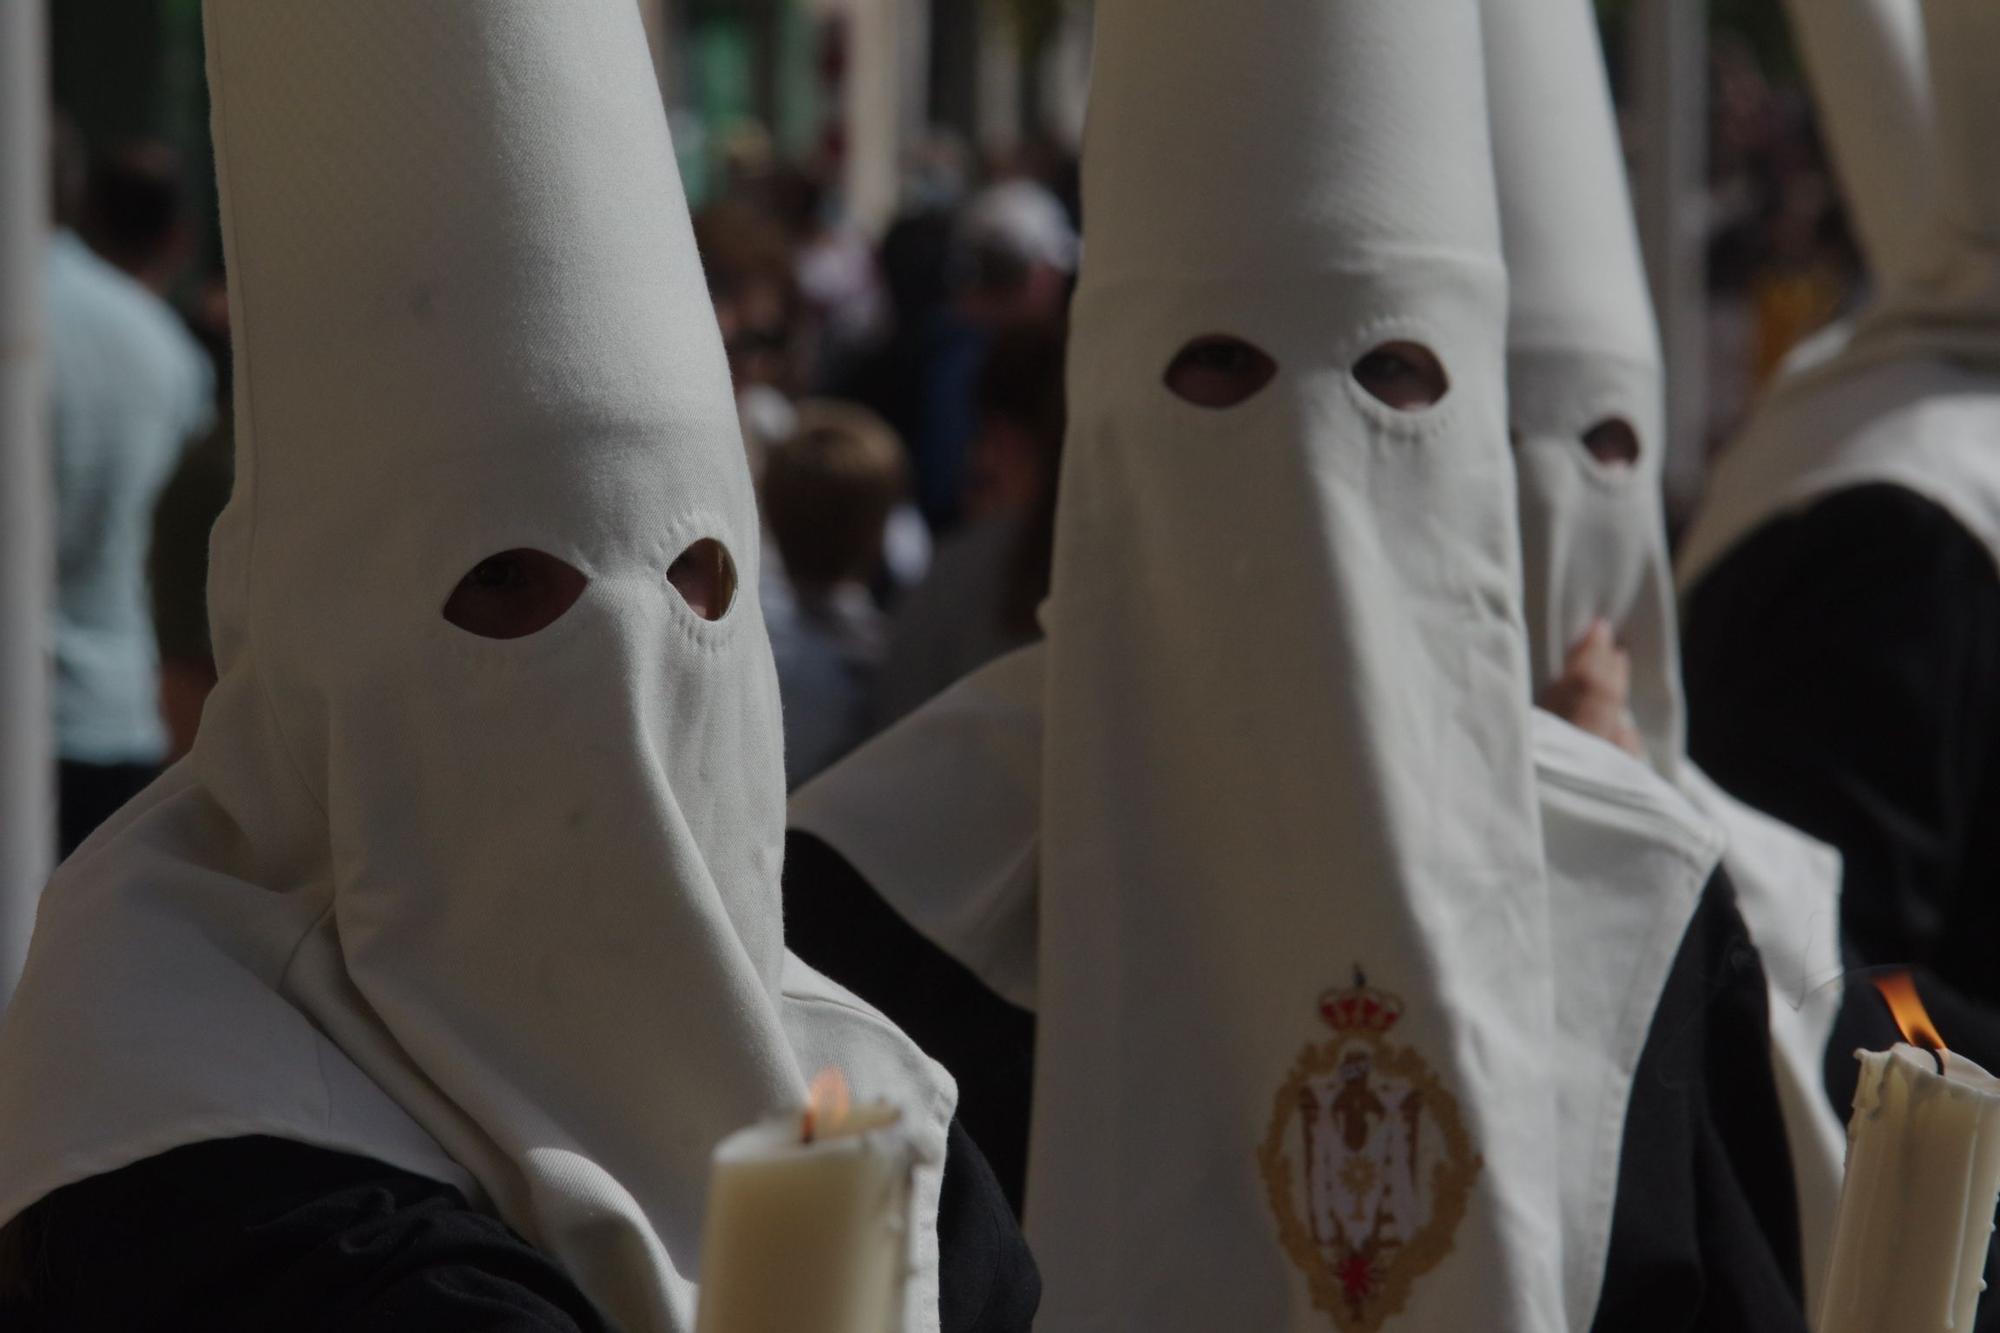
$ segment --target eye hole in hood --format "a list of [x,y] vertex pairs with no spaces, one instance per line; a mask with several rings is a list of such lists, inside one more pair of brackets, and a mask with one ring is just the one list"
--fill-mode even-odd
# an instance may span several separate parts
[[667,576],[669,582],[693,611],[704,620],[713,621],[721,619],[732,605],[737,585],[737,576],[732,559],[726,547],[715,538],[703,538],[690,545],[670,565]]
[[1398,340],[1379,345],[1360,357],[1350,370],[1356,382],[1373,397],[1394,409],[1413,412],[1432,406],[1444,397],[1449,387],[1449,379],[1437,356],[1428,348],[1415,342]]
[[1219,410],[1234,407],[1256,395],[1274,378],[1278,368],[1275,360],[1254,345],[1230,335],[1212,334],[1193,338],[1176,353],[1163,376],[1165,385],[1177,396],[1195,406]]
[[460,580],[442,609],[446,621],[477,636],[494,639],[515,639],[535,634],[562,617],[583,593],[589,581],[580,571],[548,553],[528,548],[517,548],[485,557]]
[[1622,418],[1609,418],[1594,425],[1581,436],[1583,446],[1593,459],[1607,467],[1631,467],[1638,463],[1642,451],[1635,429]]

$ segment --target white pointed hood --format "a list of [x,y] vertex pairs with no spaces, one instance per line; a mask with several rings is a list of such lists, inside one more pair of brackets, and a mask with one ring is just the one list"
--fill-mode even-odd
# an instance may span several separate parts
[[[724,1134],[800,1100],[804,1076],[839,1063],[864,1092],[903,1102],[923,1156],[910,1328],[936,1327],[934,1202],[951,1086],[897,1031],[788,959],[781,936],[782,759],[775,676],[757,605],[758,524],[722,359],[640,23],[629,2],[209,0],[205,16],[237,354],[237,487],[215,535],[211,601],[221,677],[194,752],[76,856],[49,887],[26,980],[0,1036],[0,1217],[67,1182],[194,1139],[264,1132],[362,1153],[465,1184],[566,1268],[615,1322],[633,1331],[688,1328],[710,1149]],[[461,576],[488,556],[525,547],[557,557],[589,580],[559,620],[523,639],[476,638],[440,615]],[[696,614],[666,578],[676,557],[704,538],[721,543],[737,565],[735,602],[714,621]]]
[[[1471,0],[1216,5],[1205,0],[1101,0],[1083,175],[1087,235],[1068,362],[1070,413],[1049,604],[1037,1068],[1027,1205],[1051,1329],[1247,1328],[1303,1331],[1399,1313],[1410,1326],[1545,1330],[1562,1322],[1547,1056],[1552,1033],[1548,927],[1529,754],[1527,684],[1501,366],[1504,311],[1475,7]],[[1276,363],[1261,391],[1229,409],[1195,407],[1163,382],[1182,349],[1211,334],[1246,340]],[[1404,413],[1369,395],[1351,369],[1373,350],[1400,339],[1434,351],[1451,387],[1434,407]]]
[[1920,0],[1786,0],[1792,31],[1811,81],[1823,137],[1841,183],[1858,238],[1880,289],[1900,289],[1919,276],[1927,264],[1933,190],[1932,109]]
[[[1509,287],[1508,368],[1509,418],[1520,476],[1527,618],[1537,690],[1558,676],[1568,652],[1596,617],[1608,618],[1633,660],[1632,707],[1651,762],[1667,774],[1681,761],[1683,718],[1661,490],[1665,438],[1661,355],[1593,16],[1584,0],[1488,0],[1485,33],[1496,168]],[[1584,447],[1587,432],[1616,423],[1630,429],[1639,450],[1631,463],[1600,462]]]
[[[1849,328],[1802,349],[1718,462],[1681,553],[1679,578],[1686,589],[1767,520],[1851,487],[1881,482],[1905,487],[1945,509],[2000,561],[2000,337],[2000,185],[1991,169],[1991,145],[2000,133],[2000,103],[1991,96],[1990,73],[2000,54],[2000,8],[1979,0],[1925,0],[1920,40],[1910,33],[1908,12],[1880,0],[1802,0],[1794,8],[1822,114],[1876,270],[1877,290]],[[1875,55],[1861,79],[1849,75],[1863,63],[1853,55],[1872,41]],[[1911,75],[1906,64],[1921,51],[1922,71]],[[1844,63],[1823,57],[1831,49],[1850,57]],[[1905,129],[1926,108],[1930,121]]]
[[[1545,807],[1559,950],[1566,961],[1559,1005],[1593,993],[1566,1027],[1581,1032],[1593,1011],[1653,1011],[1671,959],[1652,942],[1680,939],[1697,901],[1675,867],[1723,861],[1766,965],[1776,1070],[1798,1184],[1811,1297],[1816,1298],[1842,1162],[1840,1127],[1818,1086],[1837,996],[1812,993],[1837,967],[1838,862],[1829,849],[1733,801],[1699,774],[1684,754],[1675,608],[1660,497],[1663,373],[1593,15],[1585,0],[1486,0],[1489,92],[1510,290],[1509,409],[1521,482],[1528,620],[1539,686],[1554,678],[1567,651],[1594,617],[1609,618],[1631,656],[1633,707],[1651,764],[1684,794],[1681,800],[1591,764],[1583,746],[1538,746],[1545,783],[1558,794]],[[1584,432],[1609,419],[1632,426],[1640,452],[1631,466],[1601,463],[1584,448]],[[1607,1032],[1578,1046],[1611,1053],[1613,1070],[1627,1080],[1640,1050],[1627,1033]],[[1609,840],[1601,831],[1609,811],[1652,809],[1646,835]],[[1564,787],[1603,793],[1594,822],[1565,814]],[[1570,1234],[1588,1245],[1599,1237],[1587,1200],[1572,1195]],[[1571,1248],[1573,1293],[1589,1278],[1590,1250]],[[1562,950],[1561,931],[1595,916],[1590,932]],[[1636,902],[1624,900],[1639,885],[1651,890]]]

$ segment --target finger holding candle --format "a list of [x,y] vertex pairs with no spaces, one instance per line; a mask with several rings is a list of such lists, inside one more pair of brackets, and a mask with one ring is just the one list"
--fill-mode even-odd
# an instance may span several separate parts
[[1927,1016],[1907,972],[1876,981],[1906,1037],[1924,1047],[1900,1042],[1887,1052],[1856,1052],[1862,1068],[1849,1130],[1849,1150],[1821,1333],[1918,1333],[1970,1329],[1983,1285],[1982,1276],[2000,1190],[2000,1082],[1970,1060],[1949,1052]]

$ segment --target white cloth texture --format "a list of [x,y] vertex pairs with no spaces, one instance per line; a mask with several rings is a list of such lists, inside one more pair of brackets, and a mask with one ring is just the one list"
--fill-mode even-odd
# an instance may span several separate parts
[[1558,1171],[1563,1207],[1563,1257],[1567,1328],[1581,1333],[1593,1327],[1603,1288],[1634,1079],[1670,972],[1723,847],[1720,833],[1656,774],[1609,743],[1538,710],[1535,737],[1537,787],[1547,855],[1552,952],[1556,962],[1557,1045],[1549,1066],[1555,1084],[1562,1146]]
[[49,339],[50,419],[56,506],[57,582],[53,636],[56,740],[61,758],[95,764],[160,762],[167,738],[159,716],[157,651],[146,596],[145,560],[155,501],[185,449],[213,425],[214,376],[207,356],[167,304],[63,229],[51,238],[45,268]]
[[[1674,595],[1663,517],[1664,373],[1593,15],[1585,0],[1486,0],[1489,83],[1504,247],[1509,269],[1509,412],[1520,473],[1528,623],[1538,690],[1559,676],[1568,652],[1595,618],[1607,619],[1630,657],[1633,711],[1650,763],[1689,800],[1688,814],[1728,847],[1723,858],[1752,938],[1766,956],[1773,1057],[1798,1186],[1809,1307],[1815,1306],[1828,1254],[1845,1149],[1838,1119],[1819,1087],[1840,990],[1823,984],[1840,971],[1838,936],[1839,862],[1830,848],[1729,798],[1699,773],[1685,755]],[[1640,452],[1631,463],[1598,460],[1585,448],[1585,432],[1611,419],[1633,430]],[[1661,918],[1661,929],[1679,939],[1696,902],[1658,881],[1680,914]],[[1551,866],[1569,862],[1551,850]]]
[[[1977,0],[1923,0],[1919,35],[1895,6],[1867,0],[1804,0],[1793,7],[1818,104],[1856,217],[1895,220],[1863,226],[1877,283],[1869,301],[1847,326],[1800,349],[1717,463],[1679,559],[1681,586],[1690,589],[1730,551],[1771,519],[1797,512],[1838,491],[1875,483],[1904,487],[1944,509],[2000,561],[2000,352],[2000,186],[1988,158],[2000,121],[1988,74],[2000,53],[2000,9]],[[1882,140],[1910,121],[1917,121],[1893,147]]]
[[[860,1095],[899,1102],[920,1157],[907,1329],[937,1328],[935,1204],[954,1088],[892,1025],[787,956],[780,913],[783,795],[779,697],[757,601],[758,527],[750,478],[641,24],[627,0],[209,1],[204,20],[236,344],[236,489],[214,535],[210,603],[220,677],[193,753],[95,835],[49,885],[22,987],[0,1028],[0,1219],[62,1185],[195,1140],[266,1133],[361,1154],[461,1185],[557,1260],[619,1328],[689,1330],[711,1148],[730,1131],[800,1103],[806,1078],[826,1064],[844,1067]],[[590,581],[558,621],[522,639],[477,638],[440,616],[459,578],[489,555],[525,547],[562,559]],[[668,565],[700,538],[726,545],[742,576],[727,613],[703,620],[667,582]]]

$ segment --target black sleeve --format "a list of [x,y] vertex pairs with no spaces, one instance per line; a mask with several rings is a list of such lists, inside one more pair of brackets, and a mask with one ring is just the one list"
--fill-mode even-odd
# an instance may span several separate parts
[[1041,1280],[1012,1207],[1000,1188],[987,1161],[956,1120],[951,1127],[938,1219],[940,1251],[940,1313],[942,1333],[1029,1333],[1041,1298]]
[[2000,930],[2000,821],[1990,817],[2000,793],[2000,766],[1989,762],[2000,744],[2000,583],[1990,554],[1940,507],[1898,486],[1873,485],[1840,492],[1800,514],[1769,522],[1700,581],[1689,602],[1684,645],[1691,756],[1742,800],[1838,847],[1844,854],[1843,929],[1858,962],[1927,964],[1972,994],[2000,1001],[2000,972],[1988,964]]
[[795,831],[787,836],[784,887],[787,944],[800,958],[876,1006],[953,1075],[959,1086],[959,1119],[991,1166],[1000,1186],[1018,1216],[1024,1190],[1035,1033],[1034,1016],[1000,998],[972,973],[907,924],[835,850],[817,838]]
[[192,1144],[58,1190],[15,1222],[15,1292],[0,1307],[4,1326],[48,1333],[183,1333],[198,1329],[208,1333],[353,1333],[609,1333],[609,1328],[560,1266],[446,1185],[363,1158],[273,1138],[251,1137]]
[[1796,1190],[1770,1057],[1765,976],[1726,879],[1719,871],[1705,891],[1674,962],[1639,1062],[1626,1121],[1605,1282],[1593,1328],[1611,1333],[1804,1333]]

